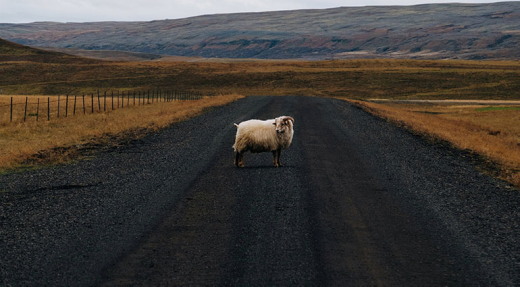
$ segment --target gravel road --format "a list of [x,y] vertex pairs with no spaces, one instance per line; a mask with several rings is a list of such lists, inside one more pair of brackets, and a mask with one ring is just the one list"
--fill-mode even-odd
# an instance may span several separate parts
[[[103,151],[92,158],[65,165],[0,175],[0,285],[10,286],[229,285],[252,286],[297,285],[472,286],[520,286],[520,191],[481,173],[470,155],[424,139],[402,130],[343,101],[308,97],[274,97],[260,96],[246,98],[119,147]],[[251,118],[271,118],[288,114],[295,118],[295,135],[292,147],[282,153],[282,168],[271,167],[271,153],[245,155],[245,168],[240,169],[233,166],[234,123]]]

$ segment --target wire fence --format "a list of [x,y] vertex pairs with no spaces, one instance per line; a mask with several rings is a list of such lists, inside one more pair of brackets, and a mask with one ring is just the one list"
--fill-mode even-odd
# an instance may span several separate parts
[[17,123],[31,121],[50,121],[51,119],[64,118],[81,114],[88,114],[108,112],[119,109],[135,106],[142,106],[157,103],[165,103],[175,101],[197,100],[202,98],[202,94],[195,92],[167,91],[151,90],[146,91],[134,91],[130,92],[108,91],[100,92],[89,94],[40,97],[32,96],[20,97],[22,96],[0,96],[0,123]]

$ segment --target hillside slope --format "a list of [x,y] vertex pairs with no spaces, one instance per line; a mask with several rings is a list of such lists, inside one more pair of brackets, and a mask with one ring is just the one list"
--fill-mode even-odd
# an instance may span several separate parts
[[88,59],[70,55],[65,53],[43,50],[26,46],[2,39],[0,37],[0,62],[23,61],[37,62],[48,63],[65,63],[74,62],[76,63],[93,62],[93,60]]
[[520,53],[520,1],[485,4],[439,4],[407,6],[348,7],[318,10],[302,10],[275,12],[208,15],[182,19],[145,22],[113,22],[69,23],[39,22],[27,24],[0,24],[0,37],[26,45],[94,50],[117,50],[170,55],[239,58],[341,58],[364,57],[418,58],[441,59],[451,58],[474,59],[519,59]]
[[55,52],[44,51],[8,42],[0,42],[0,91],[5,94],[38,94],[93,93],[99,90],[129,90],[135,92],[159,88],[165,90],[195,91],[208,95],[227,93],[235,93],[247,95],[269,94],[274,95],[319,95],[373,98],[414,99],[484,99],[507,100],[519,99],[520,83],[520,63],[516,61],[429,61],[381,59],[322,61],[230,61],[226,59],[222,61],[200,61],[196,59],[168,59],[163,62],[152,61],[120,62],[82,58]]

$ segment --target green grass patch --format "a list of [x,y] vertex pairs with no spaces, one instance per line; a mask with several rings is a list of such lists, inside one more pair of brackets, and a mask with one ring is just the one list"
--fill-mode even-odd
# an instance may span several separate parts
[[520,107],[499,107],[493,106],[491,107],[486,107],[478,108],[475,110],[481,112],[488,111],[493,111],[510,110],[520,110]]

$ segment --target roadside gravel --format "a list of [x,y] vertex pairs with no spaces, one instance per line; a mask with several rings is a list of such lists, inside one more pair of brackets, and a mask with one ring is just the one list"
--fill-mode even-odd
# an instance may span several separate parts
[[258,108],[266,102],[260,98],[249,98],[244,105],[236,103],[223,108],[217,108],[193,119],[175,125],[124,146],[102,153],[91,159],[65,165],[0,176],[0,225],[1,283],[20,285],[49,285],[58,286],[89,285],[100,280],[102,269],[127,252],[155,227],[160,219],[180,197],[188,186],[205,168],[216,149],[224,139],[221,131],[234,129],[233,122],[248,114],[248,109]]

